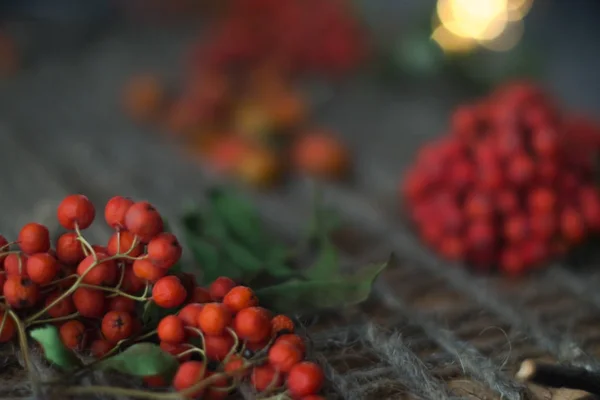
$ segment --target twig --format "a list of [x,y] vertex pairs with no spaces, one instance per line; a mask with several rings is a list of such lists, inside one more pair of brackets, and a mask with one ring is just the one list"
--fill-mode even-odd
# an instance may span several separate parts
[[523,361],[519,370],[516,374],[516,379],[524,382],[528,382],[548,387],[559,388],[567,388],[585,391],[593,395],[600,395],[600,374],[588,371],[587,369],[578,367],[538,363],[532,360]]

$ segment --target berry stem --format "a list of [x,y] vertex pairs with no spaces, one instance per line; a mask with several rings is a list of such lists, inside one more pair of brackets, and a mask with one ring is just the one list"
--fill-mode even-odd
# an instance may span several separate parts
[[30,326],[48,323],[64,321],[69,320],[76,318],[80,316],[79,312],[76,312],[71,314],[61,317],[45,319],[32,321],[32,322],[26,325],[26,327],[30,327]]
[[177,358],[181,358],[185,356],[186,355],[193,353],[197,353],[205,357],[205,353],[204,350],[201,349],[196,347],[192,347],[192,348],[186,350],[176,355]]
[[228,378],[248,367],[244,366],[233,371],[215,374],[182,391],[173,393],[160,393],[143,390],[123,388],[108,386],[80,386],[70,387],[65,390],[64,394],[69,395],[83,395],[96,394],[100,393],[110,395],[152,400],[180,400],[188,397],[193,394],[206,388],[224,378]]
[[81,242],[83,251],[86,256],[93,254],[94,260],[97,261],[97,257],[96,253],[91,245],[83,236],[79,227],[77,223],[75,225],[75,231],[77,235],[77,240]]
[[155,329],[147,333],[136,338],[135,337],[135,341],[140,341],[148,338],[156,334],[157,334],[157,330]]
[[[119,262],[120,271],[120,275],[119,280],[117,284],[114,288],[116,290],[120,290],[121,287],[124,280],[125,270],[125,265],[121,262]],[[115,297],[119,295],[115,293],[114,293],[111,294],[106,297]]]
[[35,380],[34,371],[33,366],[30,359],[29,352],[28,343],[24,325],[21,320],[13,310],[7,308],[7,312],[14,322],[17,329],[20,347],[23,358],[23,361],[27,370],[30,374],[32,380]]
[[224,364],[226,364],[230,357],[235,354],[237,349],[239,345],[239,339],[237,335],[234,330],[228,327],[227,330],[229,334],[233,337],[234,341],[234,343],[227,355],[225,357],[223,361]]
[[87,284],[81,283],[78,287],[100,290],[113,293],[119,296],[121,296],[137,301],[142,302],[147,301],[150,297],[146,297],[148,293],[148,289],[149,285],[147,285],[142,296],[136,296],[126,293],[114,288]]
[[68,280],[75,279],[78,277],[76,274],[72,274],[72,275],[67,276],[53,281],[49,283],[45,284],[40,287],[44,288],[54,286],[58,284]]

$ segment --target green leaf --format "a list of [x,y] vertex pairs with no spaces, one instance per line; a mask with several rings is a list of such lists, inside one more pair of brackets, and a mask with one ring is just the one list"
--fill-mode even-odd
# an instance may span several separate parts
[[339,274],[339,258],[337,249],[329,237],[327,236],[321,238],[320,243],[319,253],[315,262],[312,266],[303,273],[304,277],[310,280],[325,280],[332,279]]
[[250,251],[240,244],[232,240],[220,242],[221,248],[230,262],[232,267],[237,267],[238,275],[242,275],[246,279],[250,279],[255,276],[261,271],[265,269],[265,263],[258,258]]
[[37,328],[30,331],[30,336],[42,346],[46,359],[53,364],[64,370],[71,370],[82,366],[80,360],[75,356],[73,352],[65,347],[61,341],[58,329],[52,325],[48,325],[43,327]]
[[370,294],[372,285],[377,276],[388,266],[389,260],[384,263],[370,266],[361,272],[349,277],[339,277],[334,279],[313,281],[305,281],[293,280],[280,284],[257,290],[256,294],[262,302],[278,312],[297,312],[336,308],[357,304],[367,299]]
[[172,355],[162,350],[158,345],[151,343],[139,343],[133,345],[122,352],[99,362],[96,368],[113,370],[124,374],[143,377],[156,375],[167,376],[171,374],[177,369],[178,363],[177,359]]
[[256,209],[247,201],[243,200],[232,192],[221,188],[216,188],[211,190],[208,196],[211,202],[212,210],[220,217],[232,234],[248,247],[255,251],[259,251],[265,248],[265,238],[261,219]]

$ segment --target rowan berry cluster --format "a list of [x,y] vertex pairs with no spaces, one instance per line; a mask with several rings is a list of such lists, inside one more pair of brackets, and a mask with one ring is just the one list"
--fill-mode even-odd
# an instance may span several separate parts
[[[290,171],[321,179],[340,180],[348,175],[351,160],[346,147],[331,129],[312,126],[310,103],[295,86],[295,78],[302,73],[337,75],[350,71],[362,61],[365,51],[362,32],[349,7],[340,0],[233,0],[212,28],[194,48],[189,70],[179,89],[166,91],[160,79],[151,75],[141,75],[133,78],[126,87],[123,96],[125,111],[135,120],[159,125],[172,135],[185,142],[185,150],[190,151],[217,172],[259,188],[271,187],[280,183]],[[166,96],[166,92],[176,92],[176,97]]]
[[478,103],[459,107],[453,114],[449,134],[424,147],[401,185],[410,216],[423,240],[447,259],[464,262],[484,271],[496,265],[505,273],[515,275],[540,265],[584,241],[587,235],[600,231],[600,196],[594,182],[594,161],[600,137],[597,130],[565,113],[560,113],[554,102],[541,89],[530,83],[513,83],[500,88]]
[[[48,227],[37,223],[30,223],[22,227],[15,242],[9,242],[0,235],[0,294],[4,302],[0,306],[0,343],[11,341],[18,333],[22,340],[24,330],[36,325],[53,324],[58,327],[60,338],[66,348],[101,359],[108,357],[131,344],[142,341],[159,341],[162,350],[175,356],[181,363],[171,383],[162,376],[147,376],[144,381],[150,386],[172,386],[179,391],[199,387],[192,397],[215,399],[224,398],[246,378],[258,392],[286,392],[294,398],[315,400],[324,380],[322,371],[317,365],[303,360],[305,349],[303,339],[293,333],[294,323],[284,315],[272,316],[266,309],[258,307],[258,300],[250,288],[236,285],[231,279],[223,277],[214,281],[208,289],[198,286],[191,274],[170,271],[180,260],[182,249],[176,237],[164,231],[162,215],[149,203],[118,196],[108,200],[104,210],[104,220],[114,231],[106,245],[90,244],[81,233],[92,224],[96,216],[95,208],[88,198],[82,195],[69,195],[59,204],[57,215],[60,225],[69,231],[60,236],[52,246]],[[150,304],[166,311],[156,328],[142,325],[142,313]]]
[[[317,395],[323,385],[324,375],[319,365],[304,360],[306,349],[303,339],[298,335],[293,333],[295,328],[293,321],[285,315],[273,315],[266,309],[258,306],[258,299],[250,288],[236,285],[230,278],[222,277],[215,280],[208,289],[196,288],[192,302],[184,306],[178,314],[164,317],[158,324],[157,333],[162,348],[180,358],[181,363],[172,383],[175,389],[180,391],[188,389],[201,379],[209,377],[219,371],[232,374],[234,383],[224,378],[214,383],[210,389],[197,391],[196,396],[204,394],[212,399],[223,398],[243,380],[247,380],[258,393],[287,392],[293,399],[316,400],[323,398]],[[195,350],[201,353],[201,360],[190,360]],[[178,292],[182,289],[165,288],[164,293]],[[193,346],[195,342],[202,343],[199,350]],[[150,378],[149,384],[163,383]],[[159,301],[155,294],[155,301]]]

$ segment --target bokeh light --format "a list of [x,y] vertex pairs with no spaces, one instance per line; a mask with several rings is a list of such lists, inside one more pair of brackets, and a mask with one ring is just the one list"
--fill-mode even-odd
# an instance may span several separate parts
[[433,30],[432,38],[446,53],[463,53],[468,52],[479,46],[495,51],[507,51],[517,45],[523,33],[523,19],[531,7],[533,0],[438,0],[436,9],[437,23]]

